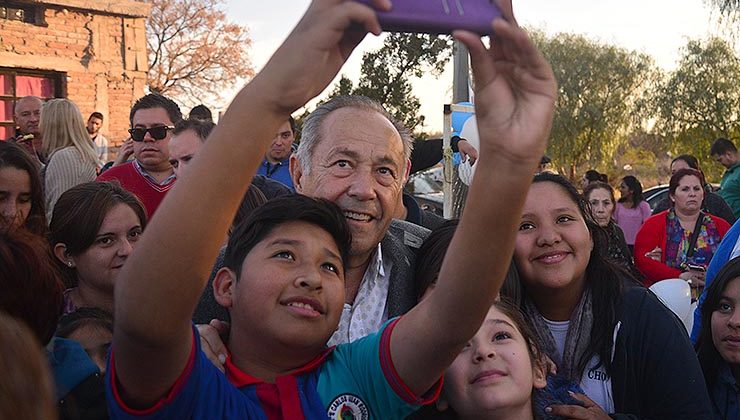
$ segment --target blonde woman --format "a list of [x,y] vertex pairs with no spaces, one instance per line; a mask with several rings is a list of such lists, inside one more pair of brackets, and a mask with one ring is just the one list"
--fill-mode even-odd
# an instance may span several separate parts
[[84,121],[79,109],[75,103],[67,99],[51,99],[43,105],[40,123],[40,129],[43,134],[43,148],[48,157],[46,166],[43,171],[47,220],[51,220],[51,216],[55,203],[62,194],[69,189],[82,183],[94,181],[99,165],[98,159],[85,127]]

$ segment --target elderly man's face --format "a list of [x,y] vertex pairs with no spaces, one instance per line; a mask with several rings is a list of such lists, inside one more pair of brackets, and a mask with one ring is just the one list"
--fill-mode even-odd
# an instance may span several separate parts
[[400,135],[391,122],[377,112],[350,107],[346,107],[331,112],[322,123],[321,138],[314,147],[309,173],[304,173],[297,155],[292,155],[291,170],[296,190],[300,193],[333,201],[342,209],[352,232],[352,255],[362,255],[373,251],[384,236],[392,220],[405,183],[410,165],[404,154],[403,144]]
[[40,134],[39,126],[42,103],[38,98],[30,97],[26,97],[19,100],[16,105],[14,115],[15,123],[19,126],[21,134],[33,134],[37,136]]

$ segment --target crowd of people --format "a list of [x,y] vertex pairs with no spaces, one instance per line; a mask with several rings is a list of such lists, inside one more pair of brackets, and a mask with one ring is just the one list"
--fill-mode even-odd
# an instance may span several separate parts
[[[0,418],[67,419],[137,418],[360,419],[723,419],[740,417],[740,225],[732,223],[740,210],[740,158],[731,141],[718,138],[710,153],[727,169],[718,194],[709,191],[696,157],[683,154],[672,161],[668,200],[652,212],[634,175],[619,180],[619,199],[606,176],[589,170],[579,189],[565,177],[542,169],[558,91],[550,65],[514,19],[510,0],[501,1],[503,16],[491,24],[496,36],[487,47],[476,34],[458,30],[453,35],[469,49],[473,71],[480,148],[456,138],[456,148],[477,165],[461,219],[447,220],[426,212],[405,191],[416,147],[410,133],[378,103],[362,96],[341,96],[323,103],[304,120],[299,144],[292,114],[324,89],[365,34],[381,32],[375,12],[364,4],[316,0],[264,69],[239,92],[217,125],[206,107],[195,107],[185,119],[175,101],[153,93],[138,99],[130,111],[130,136],[110,163],[107,139],[100,133],[104,115],[94,112],[86,122],[76,104],[66,99],[23,98],[16,103],[17,136],[0,143],[0,369]],[[692,334],[648,287],[665,279],[682,279],[695,291],[698,302]],[[374,6],[387,10],[389,2],[376,0]]]

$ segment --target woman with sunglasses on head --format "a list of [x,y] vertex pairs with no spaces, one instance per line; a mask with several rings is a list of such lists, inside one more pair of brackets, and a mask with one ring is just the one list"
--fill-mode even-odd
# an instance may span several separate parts
[[43,145],[44,151],[48,157],[42,175],[45,187],[45,199],[47,220],[51,218],[52,211],[59,197],[67,190],[77,185],[94,180],[100,165],[79,109],[75,103],[67,99],[60,98],[48,100],[43,106],[40,123],[40,129],[43,135]]
[[11,228],[23,227],[27,230],[38,235],[45,235],[47,227],[43,190],[38,165],[28,152],[19,145],[8,142],[0,142],[0,230]]
[[182,115],[178,105],[170,99],[158,94],[149,94],[137,100],[132,109],[130,115],[131,128],[129,132],[131,139],[130,147],[135,159],[112,167],[98,177],[99,181],[118,180],[125,189],[133,193],[142,201],[149,217],[153,215],[164,197],[174,184],[176,177],[170,163],[169,144],[175,124],[182,120]]

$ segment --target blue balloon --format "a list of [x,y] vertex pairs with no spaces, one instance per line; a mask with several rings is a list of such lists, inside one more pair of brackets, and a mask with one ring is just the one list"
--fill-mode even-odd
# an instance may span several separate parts
[[[464,123],[472,116],[474,115],[473,113],[453,111],[451,117],[453,135],[459,135],[463,128]],[[462,105],[473,106],[472,102],[461,102],[456,105]]]

